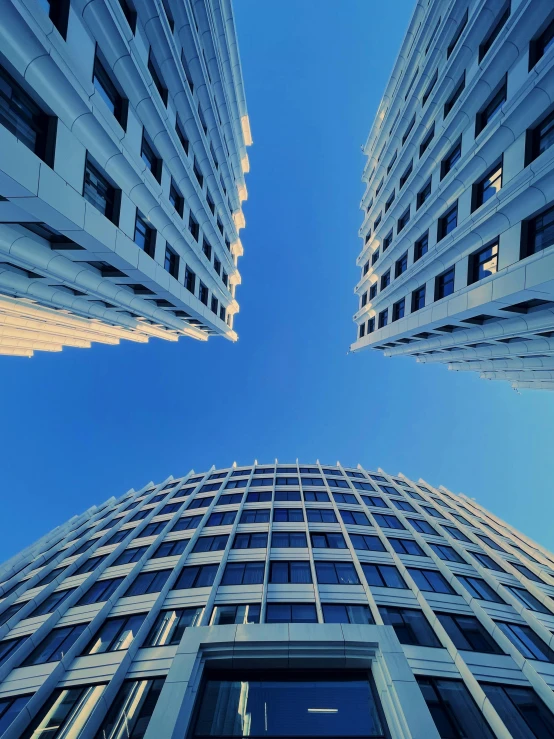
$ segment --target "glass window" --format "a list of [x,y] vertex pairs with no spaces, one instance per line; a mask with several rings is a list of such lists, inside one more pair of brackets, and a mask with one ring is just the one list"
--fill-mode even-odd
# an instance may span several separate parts
[[502,685],[482,684],[483,690],[505,724],[510,730],[512,736],[518,739],[546,739],[554,736],[554,716],[536,694],[532,688],[524,686]]
[[306,511],[307,519],[309,522],[328,523],[336,523],[337,521],[334,511],[331,509],[325,509],[307,508]]
[[221,605],[215,606],[212,612],[212,616],[210,621],[210,625],[240,624],[259,623],[261,608],[260,604],[243,604],[241,605]]
[[378,536],[372,535],[349,534],[350,539],[353,546],[356,550],[385,551],[385,547]]
[[181,539],[181,540],[162,542],[151,556],[153,558],[160,558],[179,555],[183,553],[189,543],[190,539]]
[[42,641],[38,647],[34,649],[24,662],[23,666],[37,665],[61,660],[77,640],[82,633],[87,628],[88,624],[78,624],[73,626],[69,626],[53,629]]
[[223,585],[259,584],[263,583],[264,572],[265,566],[264,562],[232,562],[227,564],[221,583]]
[[[5,640],[0,642],[0,665],[1,665],[8,660],[21,644],[23,644],[29,637],[27,636],[18,638]],[[1,725],[1,719],[2,713],[0,708],[0,727]]]
[[304,491],[303,493],[305,501],[310,502],[329,502],[330,500],[329,496],[327,492],[321,491]]
[[517,587],[505,585],[508,591],[525,607],[531,610],[550,615],[553,613],[534,596],[526,590]]
[[360,582],[353,563],[349,562],[338,562],[316,561],[315,564],[317,579],[319,584],[338,584],[347,585],[360,584]]
[[178,590],[191,588],[208,587],[212,587],[219,565],[220,564],[211,564],[209,565],[183,567],[181,573],[174,584],[171,590]]
[[554,244],[554,205],[535,218],[523,222],[522,227],[522,236],[523,240],[522,247],[522,257],[529,256],[545,249]]
[[457,614],[437,613],[437,617],[456,647],[461,650],[473,651],[486,653],[499,654],[503,653],[501,649],[490,634],[486,630],[476,617]]
[[456,163],[460,160],[461,156],[461,138],[454,147],[450,151],[448,155],[442,160],[441,165],[441,179],[445,177],[452,169]]
[[134,237],[134,242],[147,254],[154,259],[155,251],[155,247],[156,233],[154,229],[149,226],[144,216],[141,215],[137,209],[136,215]]
[[444,530],[455,539],[462,541],[466,543],[472,543],[470,539],[464,534],[456,528],[450,527],[443,525]]
[[[527,164],[534,160],[554,144],[554,111],[547,116],[533,129],[529,131]],[[554,33],[554,20],[551,25]]]
[[364,526],[369,526],[370,524],[369,520],[366,515],[366,514],[360,511],[356,511],[346,510],[340,509],[339,512],[344,523],[348,524]]
[[[206,527],[220,526],[225,525],[232,525],[234,522],[238,511],[227,511],[225,512],[215,512],[210,515],[206,523]],[[245,522],[241,516],[241,523]]]
[[[453,206],[446,211],[446,213],[438,219],[437,242],[443,239],[457,227],[458,223],[458,203],[456,202]],[[443,278],[451,273],[452,273],[452,288],[453,284],[454,269],[453,268],[440,276]],[[451,294],[447,292],[444,294]],[[437,278],[439,281],[441,278]]]
[[375,521],[381,528],[400,529],[405,529],[404,525],[401,523],[397,517],[393,515],[373,513],[373,517]]
[[290,583],[305,584],[312,583],[312,579],[310,565],[309,561],[292,561],[288,562],[279,560],[270,562],[270,568],[269,583]]
[[192,551],[193,553],[215,551],[223,551],[226,547],[229,536],[226,533],[225,535],[207,536],[198,538]]
[[375,623],[368,606],[364,605],[336,604],[322,604],[323,615],[325,623],[344,623],[371,624]]
[[462,93],[465,88],[465,71],[461,78],[455,87],[452,93],[444,105],[444,110],[443,117],[446,118],[453,108],[460,97]]
[[547,662],[554,662],[554,653],[528,625],[500,622],[496,622],[497,626],[526,658]]
[[12,697],[0,698],[0,735],[4,734],[8,727],[23,709],[32,696],[33,695],[18,695]]
[[282,508],[274,508],[273,518],[274,522],[303,522],[304,520],[303,512],[301,508],[294,508],[290,509]]
[[270,502],[272,498],[272,492],[268,491],[264,491],[260,492],[249,492],[247,496],[246,502],[250,503],[255,502]]
[[502,160],[487,173],[487,175],[483,178],[474,186],[473,195],[474,200],[472,210],[476,210],[478,208],[498,193],[502,186]]
[[209,497],[196,497],[189,503],[188,510],[206,508],[210,506],[214,500],[214,495]]
[[400,608],[389,606],[379,606],[379,610],[385,624],[393,627],[398,638],[401,643],[418,646],[437,647],[442,646],[438,638],[421,610],[417,609]]
[[236,672],[233,677],[222,679],[209,678],[203,687],[193,737],[242,737],[247,735],[257,737],[366,737],[385,737],[374,696],[366,675],[345,672],[332,675],[322,672],[293,675],[273,670],[267,677]]
[[170,529],[174,532],[197,528],[203,516],[198,515],[196,516],[191,516],[179,518],[175,525]]
[[270,516],[270,509],[251,509],[249,510],[244,510],[241,515],[240,523],[268,523]]
[[204,608],[200,606],[181,609],[174,609],[164,610],[160,612],[145,642],[144,647],[150,647],[172,645],[179,644],[186,628],[198,626],[202,616]]
[[510,0],[508,0],[499,12],[494,22],[492,27],[479,47],[479,64],[490,49],[506,23],[510,16],[511,8]]
[[500,111],[507,98],[507,88],[506,77],[500,88],[487,103],[482,110],[477,113],[475,135],[477,136]]
[[125,131],[127,119],[127,101],[119,93],[110,76],[98,58],[99,57],[95,55],[93,75],[93,84],[98,93],[121,126]]
[[306,534],[303,532],[273,532],[272,535],[271,546],[274,548],[307,548],[307,543]]
[[435,570],[421,569],[408,567],[408,571],[421,591],[455,594],[455,592],[448,583],[442,574]]
[[411,539],[389,538],[389,542],[395,551],[400,554],[405,554],[417,556],[425,556],[423,551],[417,542]]
[[101,213],[110,220],[117,224],[118,216],[116,204],[116,190],[91,162],[87,157],[85,165],[83,192],[83,197],[97,209]]
[[266,548],[268,536],[267,532],[261,532],[259,533],[242,533],[236,534],[233,544],[233,549],[249,549]]
[[290,604],[280,603],[268,603],[266,609],[266,615],[265,619],[266,623],[316,623],[318,622],[315,604],[311,603]]
[[313,533],[310,534],[312,546],[314,548],[327,548],[346,549],[347,546],[343,536],[341,533]]
[[468,591],[472,597],[490,602],[503,603],[505,602],[492,589],[485,581],[479,578],[468,576],[457,575],[458,579],[461,583]]
[[373,564],[362,562],[362,566],[368,585],[372,586],[394,588],[401,588],[403,589],[407,587],[402,577],[395,566],[391,565]]
[[409,502],[402,500],[395,499],[391,499],[391,501],[396,508],[400,510],[412,512],[416,512],[413,506]]
[[26,739],[64,739],[71,736],[78,736],[82,727],[87,721],[105,689],[105,684],[88,687],[77,687],[56,689],[47,700],[22,736]]
[[361,498],[364,503],[369,507],[388,508],[388,504],[379,496],[373,496],[362,495]]
[[491,275],[496,273],[498,269],[498,241],[476,252],[469,257],[468,274],[468,284],[472,284]]
[[29,149],[42,159],[46,159],[47,150],[48,126],[49,121],[48,117],[5,69],[0,69],[0,124],[6,128]]
[[[36,609],[26,616],[26,618],[32,618],[40,615],[44,615],[52,612],[62,605],[63,602],[68,599],[71,594],[75,592],[75,589],[68,589],[60,591],[56,591],[50,594]],[[25,606],[28,603],[24,603],[11,606],[17,610],[16,611]],[[0,618],[0,621],[7,612],[6,610]],[[118,584],[124,579],[122,578],[118,580]],[[81,604],[79,600],[77,605]]]
[[431,543],[429,545],[432,550],[438,555],[438,557],[446,561],[461,563],[465,564],[465,560],[451,547],[446,545]]
[[455,680],[417,676],[415,676],[430,711],[440,736],[444,739],[465,739],[470,737],[477,739],[494,739],[494,735],[488,726],[484,716],[479,709],[465,685],[461,680]]
[[110,737],[121,736],[124,730],[125,739],[139,739],[144,736],[164,683],[165,678],[156,678],[152,679],[124,681],[111,706],[97,734],[95,739],[103,739]]
[[479,552],[470,551],[469,553],[479,561],[481,565],[489,569],[500,572],[504,572],[505,570],[493,560],[490,556],[483,553]]
[[127,650],[144,621],[147,614],[136,614],[106,620],[97,633],[84,650],[82,654],[87,655],[116,651]]
[[128,597],[160,592],[165,584],[172,570],[168,569],[149,572],[144,572],[140,573],[125,592],[123,597]]
[[155,86],[165,106],[167,106],[168,100],[168,91],[163,82],[162,76],[158,69],[158,66],[154,59],[151,48],[150,50],[148,61],[148,68]]
[[444,273],[436,278],[435,279],[435,300],[439,300],[454,293],[454,284],[455,268],[453,267]]

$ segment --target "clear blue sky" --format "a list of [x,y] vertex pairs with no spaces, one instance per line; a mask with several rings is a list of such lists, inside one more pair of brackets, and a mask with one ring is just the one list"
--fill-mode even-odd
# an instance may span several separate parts
[[238,290],[237,345],[213,338],[206,344],[185,339],[174,345],[160,341],[37,355],[32,359],[0,357],[2,510],[0,521],[0,562],[72,515],[110,497],[187,470],[271,460],[357,464],[423,479],[467,494],[546,546],[554,550],[553,441],[554,393],[535,391],[516,394],[508,385],[480,380],[474,373],[449,373],[445,367],[422,366],[410,359],[387,359],[377,352],[346,354],[355,333],[351,318],[357,304],[352,291],[359,274],[354,261],[360,249],[362,146],[366,138],[413,8],[412,0],[385,3],[366,0],[235,0],[236,18],[254,145],[250,150],[249,199],[245,205],[246,228],[242,233],[245,255],[239,262],[243,283]]

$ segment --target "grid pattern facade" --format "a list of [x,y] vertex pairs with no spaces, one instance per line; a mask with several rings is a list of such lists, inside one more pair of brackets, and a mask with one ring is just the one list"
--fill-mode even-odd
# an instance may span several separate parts
[[429,3],[418,3],[364,149],[368,159],[362,176],[367,186],[361,204],[365,218],[359,232],[364,244],[356,263],[362,272],[355,290],[359,303],[354,317],[357,333],[353,351],[369,347],[384,351],[386,356],[414,356],[422,363],[447,363],[450,370],[479,372],[482,379],[510,381],[514,388],[554,389],[553,333],[554,329],[554,186],[554,14],[550,3],[537,0],[461,0],[447,5],[436,0]]
[[[421,703],[420,725],[429,737],[509,737],[554,737],[554,556],[463,495],[400,476],[338,466],[275,464],[194,473],[129,493],[73,518],[6,563],[0,570],[0,734],[4,737],[60,737],[72,727],[74,737],[107,737],[123,716],[143,727],[130,737],[151,737],[181,736],[166,716],[175,711],[177,683],[192,655],[182,645],[196,634],[237,651],[238,631],[266,662],[278,656],[259,644],[268,629],[274,643],[300,633],[307,649],[319,638],[318,666],[325,668],[348,629],[356,629],[357,651],[381,639],[393,639],[401,682],[415,682],[411,699],[400,690],[392,702],[400,716]],[[140,717],[125,715],[133,691],[150,696]],[[391,737],[424,736],[400,727],[406,719],[387,717]],[[62,702],[67,710],[53,734],[43,729]],[[286,653],[285,666],[293,663],[292,651]],[[462,724],[472,714],[471,728]],[[300,653],[305,667],[308,651]],[[230,659],[228,650],[217,659]]]
[[246,149],[251,141],[231,0],[36,0],[6,0],[2,9],[4,31],[0,62],[0,353],[28,357],[36,350],[59,351],[65,346],[88,347],[94,342],[117,344],[122,339],[146,343],[152,336],[176,342],[181,335],[206,341],[213,334],[236,340],[233,322],[239,308],[234,294],[241,278],[236,264],[243,251],[238,231],[245,226],[242,203],[247,197],[245,173],[250,169]]

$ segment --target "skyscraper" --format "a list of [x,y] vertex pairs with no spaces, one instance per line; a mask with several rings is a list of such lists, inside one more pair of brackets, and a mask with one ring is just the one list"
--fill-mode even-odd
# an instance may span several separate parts
[[116,344],[122,339],[144,342],[153,337],[176,341],[182,335],[206,341],[211,334],[237,340],[232,321],[239,308],[234,292],[241,279],[236,264],[243,251],[238,232],[245,224],[241,203],[247,196],[244,174],[250,169],[246,149],[251,141],[231,0],[102,0],[93,3],[67,0],[6,0],[2,6],[2,39],[0,57],[0,354],[31,356],[35,350],[58,351],[64,346],[87,347],[93,342]]
[[442,738],[554,737],[554,556],[466,496],[404,477],[341,465],[259,464],[193,473],[114,498],[59,527],[0,567],[0,734],[4,739],[131,738],[287,736]]
[[357,262],[362,274],[355,290],[360,304],[354,318],[358,332],[353,351],[371,347],[393,357],[413,355],[422,363],[447,363],[450,370],[475,370],[485,379],[510,381],[513,387],[554,389],[554,187],[554,16],[551,3],[533,0],[459,2],[450,5],[435,1],[418,3],[364,149],[368,160],[362,177],[367,185],[361,204],[365,219],[359,232],[364,244]]

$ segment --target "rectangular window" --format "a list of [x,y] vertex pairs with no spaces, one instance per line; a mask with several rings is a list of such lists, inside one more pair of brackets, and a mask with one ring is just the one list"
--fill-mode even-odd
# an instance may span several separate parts
[[428,592],[444,593],[449,594],[455,594],[455,592],[448,583],[441,573],[435,570],[419,569],[407,567],[409,573],[420,590]]
[[404,145],[415,124],[416,118],[415,113],[403,135],[402,140],[402,145]]
[[455,268],[453,267],[435,279],[435,301],[442,299],[454,293],[454,286]]
[[535,217],[522,222],[521,247],[521,259],[539,252],[554,244],[554,205]]
[[537,37],[530,42],[529,57],[529,72],[533,68],[544,55],[552,48],[554,48],[554,20],[551,21],[538,37]]
[[178,117],[176,119],[175,128],[177,135],[185,153],[188,157],[189,149],[189,141],[185,133],[184,134],[184,129]]
[[416,511],[412,505],[408,501],[394,499],[390,502],[392,502],[395,507],[400,510],[407,511],[415,513]]
[[203,304],[207,306],[208,304],[208,300],[209,294],[207,286],[201,281],[200,280],[199,287],[199,292],[198,296],[200,300]]
[[179,539],[181,540],[162,542],[151,556],[151,558],[162,558],[172,556],[176,556],[182,554],[185,550],[191,539]]
[[472,212],[483,205],[487,201],[498,193],[502,186],[502,161],[500,161],[488,172],[486,176],[479,181],[473,186],[472,195]]
[[306,534],[303,532],[273,532],[271,542],[272,548],[307,548],[307,543]]
[[172,179],[171,180],[169,197],[169,201],[181,218],[183,217],[184,209],[184,199],[179,190]]
[[301,508],[293,508],[289,509],[285,508],[275,508],[274,511],[273,518],[274,522],[303,522],[304,520],[303,512]]
[[22,666],[29,666],[38,665],[61,660],[70,649],[89,624],[77,624],[77,625],[58,628],[51,631],[31,653],[22,664]]
[[399,217],[397,224],[397,234],[401,232],[406,226],[410,219],[410,207],[408,207],[406,211]]
[[503,599],[483,580],[478,577],[457,575],[457,578],[470,594],[472,597],[490,602],[500,603],[504,603]]
[[270,509],[251,509],[249,510],[244,510],[241,515],[240,523],[268,523],[270,516]]
[[425,300],[426,286],[424,285],[412,292],[411,307],[411,312],[413,313],[425,307]]
[[101,725],[97,737],[114,737],[120,733],[121,727],[125,727],[125,734],[130,738],[144,736],[151,718],[164,683],[165,677],[139,680],[128,680],[124,681],[109,709],[105,719]]
[[414,249],[414,262],[419,260],[423,256],[427,253],[428,249],[428,232],[426,232],[420,239],[415,242]]
[[339,509],[339,512],[344,523],[348,524],[364,526],[369,526],[370,522],[364,512],[358,511],[347,510]]
[[196,159],[195,157],[194,161],[193,170],[198,183],[201,189],[202,188],[203,188],[204,181],[204,177]]
[[204,610],[202,606],[182,609],[161,611],[156,620],[146,640],[144,646],[149,647],[173,645],[179,644],[186,628],[198,626]]
[[443,526],[446,532],[452,536],[453,538],[466,543],[471,543],[470,539],[467,537],[460,531],[458,529],[446,526]]
[[225,550],[229,536],[226,533],[225,535],[205,536],[198,538],[192,551],[193,553],[217,551]]
[[137,14],[134,8],[130,3],[129,0],[119,0],[119,4],[130,28],[133,34],[135,34],[136,28]]
[[117,225],[119,218],[119,213],[120,191],[115,189],[91,162],[87,155],[85,165],[83,189],[83,197],[107,218]]
[[388,606],[379,606],[379,610],[385,624],[392,626],[401,644],[405,644],[417,646],[436,647],[441,647],[440,642],[432,628],[421,610],[417,609],[403,608]]
[[389,174],[397,158],[397,151],[395,151],[387,167],[387,175]]
[[51,167],[54,163],[54,156],[56,119],[45,114],[34,101],[13,78],[6,70],[0,67],[0,124],[6,128],[22,143]]
[[345,549],[348,547],[347,546],[343,536],[341,533],[318,533],[312,532],[310,536],[313,549],[320,548]]
[[171,589],[174,590],[180,590],[192,588],[210,587],[213,585],[219,564],[210,564],[208,565],[183,567],[182,571]]
[[315,565],[318,584],[336,584],[349,585],[360,584],[355,568],[352,562],[338,562],[316,561]]
[[108,619],[102,625],[95,636],[88,644],[83,651],[81,655],[89,655],[109,652],[127,650],[144,621],[147,614],[143,613]]
[[[210,515],[206,523],[206,527],[220,526],[227,525],[232,525],[234,522],[238,511],[228,511],[226,512],[215,512]],[[241,522],[245,522],[242,519],[241,517]]]
[[525,624],[516,624],[512,623],[496,622],[498,627],[508,638],[521,653],[526,658],[546,662],[554,662],[554,653],[551,648],[547,646],[529,626]]
[[260,604],[244,604],[242,605],[219,605],[214,607],[209,625],[242,624],[259,623],[261,608]]
[[[435,86],[438,79],[438,69],[436,69],[429,82],[422,97],[422,107],[425,107],[431,93]],[[421,152],[420,155],[421,157]]]
[[323,615],[325,623],[341,623],[364,624],[373,624],[375,623],[368,606],[363,605],[335,604],[322,604]]
[[500,111],[507,98],[507,79],[505,78],[502,84],[492,97],[476,115],[475,135],[478,136],[485,128],[488,124]]
[[389,538],[389,542],[395,551],[400,554],[404,554],[414,556],[426,556],[418,543],[411,539],[393,538]]
[[392,323],[404,317],[405,313],[405,298],[402,299],[393,304]]
[[85,593],[76,604],[76,606],[88,605],[106,601],[112,596],[124,579],[123,577],[110,579],[99,580],[92,585]]
[[441,162],[441,180],[450,172],[461,157],[461,138],[457,144],[453,147],[445,158]]
[[354,549],[362,551],[386,551],[384,546],[379,537],[372,535],[351,534],[349,536]]
[[431,193],[431,180],[429,180],[425,186],[418,192],[417,196],[416,205],[416,209],[419,209],[426,201],[430,197]]
[[401,523],[397,517],[393,515],[373,513],[373,518],[376,523],[382,528],[396,529],[401,530],[405,529],[404,525]]
[[469,256],[468,265],[468,284],[472,284],[496,273],[498,269],[498,241],[481,249]]
[[452,206],[438,219],[437,234],[437,242],[439,242],[454,230],[458,224],[458,203],[457,202]]
[[384,252],[389,248],[392,243],[393,237],[393,231],[391,230],[384,238],[382,247]]
[[[95,685],[95,686],[64,688],[55,689],[35,716],[30,725],[25,731],[24,736],[36,739],[46,739],[51,737],[74,736],[78,734],[87,721],[105,689],[105,685]],[[3,719],[0,707],[0,727]]]
[[265,623],[317,623],[317,614],[315,604],[310,603],[298,604],[274,603],[267,603]]
[[506,589],[526,608],[531,610],[549,615],[553,613],[534,596],[525,589],[513,586],[505,585]]
[[264,562],[232,562],[227,564],[221,583],[223,585],[254,585],[263,583],[265,565]]
[[195,293],[196,281],[196,276],[194,272],[187,266],[185,272],[185,278],[184,285],[187,290],[193,294]]
[[461,650],[495,654],[503,654],[502,650],[492,637],[475,616],[470,616],[457,614],[437,613],[437,617],[456,647]]
[[499,12],[492,27],[479,47],[479,64],[481,62],[490,49],[506,23],[510,17],[511,9],[511,4],[509,0],[508,1]]
[[362,495],[361,497],[363,502],[369,507],[388,508],[387,504],[381,497],[377,496],[372,496]]
[[437,533],[433,527],[427,521],[416,519],[407,519],[410,523],[413,528],[420,533],[427,534],[436,535]]
[[306,511],[307,519],[309,522],[326,523],[336,523],[337,521],[334,511],[330,509],[325,509],[307,508]]
[[428,544],[441,560],[449,561],[466,564],[465,560],[451,547],[447,545],[432,543]]
[[115,118],[120,124],[123,129],[126,131],[128,107],[128,100],[123,97],[119,92],[108,73],[96,54],[95,56],[93,72],[93,85]]
[[378,329],[382,328],[386,326],[388,322],[388,309],[385,309],[379,313],[378,322]]
[[420,145],[419,152],[419,157],[421,158],[429,146],[434,137],[435,131],[435,127],[434,122],[423,140]]
[[483,566],[488,569],[500,572],[506,571],[496,563],[490,556],[480,552],[475,552],[471,551],[470,554]]
[[406,589],[407,586],[402,577],[395,566],[382,564],[371,564],[362,562],[362,568],[369,587],[383,587],[399,589]]
[[393,190],[390,195],[385,204],[384,208],[385,214],[389,210],[391,206],[395,199],[395,190]]
[[167,107],[168,101],[168,91],[163,81],[163,78],[152,53],[152,50],[150,49],[148,61],[148,68],[155,86],[165,106]]
[[180,259],[176,252],[168,246],[166,246],[164,261],[164,267],[167,272],[176,279],[178,279],[179,267],[179,263]]
[[307,584],[312,583],[312,579],[309,561],[278,561],[271,561],[270,566],[269,583],[286,583]]
[[447,59],[449,58],[457,44],[467,24],[468,20],[468,10],[467,8],[451,41],[447,49]]
[[526,144],[526,166],[529,164],[554,144],[554,111],[553,111],[533,128],[527,131]]
[[395,262],[395,278],[397,278],[407,270],[408,256],[407,252]]
[[443,117],[446,118],[453,108],[460,97],[462,93],[465,88],[465,71],[460,80],[456,85],[452,93],[444,105],[444,112]]
[[162,160],[158,157],[143,130],[143,134],[141,148],[141,157],[147,168],[158,182],[161,182],[162,170]]
[[399,189],[402,189],[405,184],[410,176],[413,170],[413,160],[412,160],[402,175],[401,175],[399,183]]
[[461,680],[456,680],[419,676],[415,676],[441,737],[450,737],[457,739],[464,737],[473,737],[481,739],[494,739],[494,735],[490,729],[483,714],[473,699],[470,693]]
[[511,735],[515,737],[543,737],[554,736],[554,717],[552,713],[540,699],[532,688],[524,686],[481,684],[484,692],[506,726],[510,728]]
[[134,581],[125,592],[123,597],[129,597],[137,595],[141,595],[160,592],[165,584],[172,570],[168,569],[139,574]]

